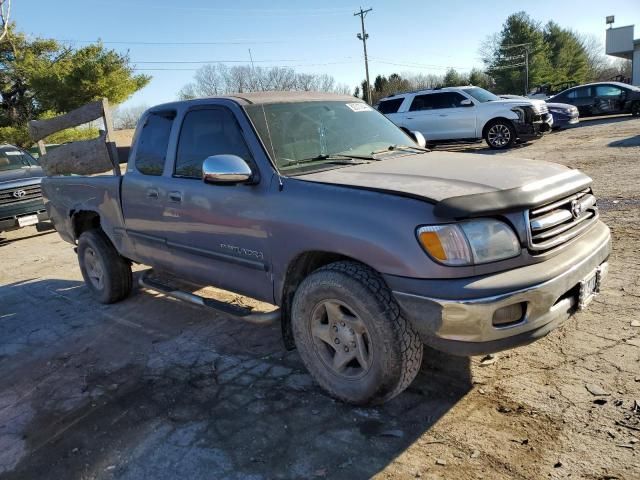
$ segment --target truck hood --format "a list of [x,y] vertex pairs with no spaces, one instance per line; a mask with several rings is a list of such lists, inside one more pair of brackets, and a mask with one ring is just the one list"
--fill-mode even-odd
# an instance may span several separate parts
[[301,180],[386,192],[423,199],[435,204],[437,215],[456,217],[468,217],[527,208],[549,202],[588,187],[592,180],[579,171],[554,163],[505,157],[439,152],[397,157],[365,164],[297,176]]
[[45,176],[42,170],[40,167],[28,167],[26,168],[15,169],[9,170],[0,170],[0,188],[4,187],[3,183],[14,183],[21,180],[27,180]]

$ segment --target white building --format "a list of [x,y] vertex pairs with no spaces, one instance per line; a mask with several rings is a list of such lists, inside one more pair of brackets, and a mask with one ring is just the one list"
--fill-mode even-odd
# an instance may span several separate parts
[[631,82],[633,85],[640,86],[640,39],[634,40],[634,25],[624,26],[625,27],[610,28],[606,30],[606,54],[609,55],[632,60],[632,69]]

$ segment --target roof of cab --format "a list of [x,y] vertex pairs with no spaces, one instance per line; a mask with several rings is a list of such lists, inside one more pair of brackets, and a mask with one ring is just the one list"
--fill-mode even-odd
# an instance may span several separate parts
[[301,92],[297,91],[267,91],[263,92],[233,93],[229,95],[205,97],[168,103],[152,107],[149,111],[155,111],[167,108],[175,108],[179,105],[190,104],[205,104],[212,100],[231,100],[241,105],[262,104],[291,103],[317,101],[343,101],[352,103],[359,102],[363,102],[363,100],[353,96],[333,93],[316,92],[308,91]]
[[268,91],[264,92],[238,93],[231,94],[227,96],[233,98],[242,100],[249,104],[293,103],[295,102],[318,101],[339,101],[362,102],[362,100],[358,98],[349,95],[330,93],[306,91],[302,92]]

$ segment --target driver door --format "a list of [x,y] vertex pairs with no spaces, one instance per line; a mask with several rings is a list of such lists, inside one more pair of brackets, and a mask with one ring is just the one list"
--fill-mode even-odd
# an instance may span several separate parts
[[272,286],[269,274],[270,264],[264,197],[268,188],[268,178],[257,184],[219,185],[207,184],[202,181],[202,164],[207,157],[220,154],[238,155],[256,170],[241,129],[233,113],[228,108],[221,106],[192,107],[183,117],[178,140],[174,167],[164,211],[165,234],[169,251],[182,277],[201,284],[207,284],[262,299],[273,298]]

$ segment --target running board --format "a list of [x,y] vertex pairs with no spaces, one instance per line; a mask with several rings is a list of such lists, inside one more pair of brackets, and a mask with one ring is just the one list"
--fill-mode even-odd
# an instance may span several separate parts
[[212,309],[218,313],[223,314],[232,318],[257,325],[271,325],[280,319],[281,313],[279,309],[269,312],[255,312],[250,308],[243,307],[213,299],[207,298],[181,290],[174,289],[157,281],[148,278],[152,271],[150,270],[141,275],[138,283],[142,287],[159,292],[167,296],[196,305]]

